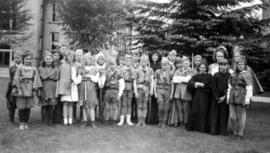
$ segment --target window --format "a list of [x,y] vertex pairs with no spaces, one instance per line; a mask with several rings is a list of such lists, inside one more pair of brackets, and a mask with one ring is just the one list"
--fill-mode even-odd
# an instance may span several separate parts
[[54,50],[52,49],[57,49],[59,46],[59,32],[53,32],[52,34],[51,32],[52,40],[52,45],[51,49]]
[[53,22],[57,22],[58,20],[57,10],[57,6],[56,3],[53,3],[52,6],[52,20]]
[[0,0],[0,2],[2,6],[1,5],[0,16],[0,30],[14,30],[16,27],[16,16],[17,8],[16,3],[11,2],[13,1],[8,1]]
[[10,63],[10,46],[5,44],[0,44],[0,67],[9,67]]

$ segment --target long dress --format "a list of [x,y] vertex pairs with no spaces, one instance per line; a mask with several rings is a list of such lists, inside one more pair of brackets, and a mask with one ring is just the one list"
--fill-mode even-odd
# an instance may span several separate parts
[[[60,97],[56,97],[58,98],[57,101],[58,101],[56,105],[54,110],[53,121],[55,123],[62,123],[63,119],[63,104],[64,103],[60,102]],[[60,66],[61,68],[62,62],[58,61],[60,62],[56,62],[56,65],[55,65],[58,69],[59,71]],[[58,79],[56,86],[57,84],[57,89],[55,90],[58,90],[58,87],[59,83],[58,85],[59,80]]]
[[[152,95],[151,99],[148,104],[148,111],[146,121],[147,124],[158,124],[158,109],[157,100],[154,95],[153,97]],[[159,62],[152,62],[151,61],[150,66],[153,70],[155,72],[157,70],[161,68],[161,63]]]
[[215,74],[214,73],[213,80],[214,90],[213,93],[214,95],[212,100],[210,114],[210,133],[213,134],[227,135],[227,131],[229,112],[229,107],[226,102],[226,98],[223,102],[219,103],[218,102],[219,98],[225,96],[228,88],[228,81],[230,77],[230,73],[229,72],[223,73],[219,72]]
[[[191,79],[188,84],[188,88],[192,91],[192,104],[187,127],[188,130],[193,130],[201,132],[208,132],[209,130],[208,123],[208,119],[211,101],[212,93],[212,85],[213,87],[212,74],[200,73],[195,75],[191,78]],[[195,83],[198,82],[204,83],[204,87],[201,87],[195,88]]]

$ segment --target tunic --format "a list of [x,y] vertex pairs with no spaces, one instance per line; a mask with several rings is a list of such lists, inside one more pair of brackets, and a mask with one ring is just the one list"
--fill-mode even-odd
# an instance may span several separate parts
[[218,102],[220,97],[226,96],[226,94],[228,87],[228,81],[230,77],[230,73],[229,72],[223,73],[219,72],[213,75],[213,95],[214,95],[211,103],[210,116],[210,133],[213,134],[217,134],[226,135],[227,133],[228,122],[229,112],[229,107],[226,102],[226,98],[223,102],[219,103]]
[[59,88],[57,92],[59,96],[60,95],[61,95],[61,99],[59,100],[66,102],[77,102],[78,100],[78,86],[77,86],[81,81],[81,76],[78,76],[77,78],[77,73],[75,68],[73,65],[66,63],[65,63],[60,67],[59,72],[60,70],[59,84]]
[[36,93],[37,89],[38,89],[42,87],[42,84],[40,79],[39,74],[37,70],[34,66],[28,66],[22,65],[20,66],[19,66],[15,74],[14,80],[13,82],[16,87],[17,87],[17,100],[16,105],[17,103],[17,108],[20,109],[32,108],[34,105],[34,90]]
[[98,104],[97,93],[97,84],[99,77],[99,75],[98,70],[96,66],[85,66],[85,68],[84,69],[80,68],[83,70],[82,76],[82,80],[81,84],[79,88],[79,95],[80,105],[87,108],[92,109],[94,109],[97,104]]
[[56,93],[57,83],[56,83],[59,78],[59,70],[55,67],[56,68],[48,67],[40,67],[39,70],[40,77],[43,85],[43,87],[41,90],[41,96],[39,102],[42,105],[56,105],[57,103],[57,98],[55,94]]
[[247,94],[251,95],[248,97],[251,98],[252,94],[252,92],[248,93],[246,86],[252,85],[252,77],[250,73],[251,72],[245,71],[241,71],[243,72],[237,73],[236,72],[232,74],[229,80],[229,83],[231,87],[229,90],[229,104],[236,104],[241,105],[245,103],[245,99]]
[[[189,130],[193,130],[201,132],[208,132],[208,122],[210,106],[212,95],[212,91],[213,83],[211,74],[203,74],[199,73],[199,74],[194,75],[191,79],[188,84],[188,88],[192,91],[192,104],[188,122],[188,128]],[[204,83],[204,87],[201,87],[195,88],[195,83],[198,82]]]

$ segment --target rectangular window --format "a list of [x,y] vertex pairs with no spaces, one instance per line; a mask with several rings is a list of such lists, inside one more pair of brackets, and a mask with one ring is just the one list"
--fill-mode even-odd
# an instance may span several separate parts
[[51,33],[52,39],[52,44],[51,48],[53,49],[57,49],[59,46],[59,32],[53,32]]
[[53,3],[52,6],[52,20],[53,22],[57,22],[58,20],[57,10],[57,6],[56,3]]
[[0,67],[9,67],[10,61],[10,52],[4,51],[0,51]]
[[2,6],[1,5],[0,16],[0,30],[15,30],[16,26],[16,13],[18,8],[17,7],[16,3],[15,3],[12,1],[6,1],[0,0],[0,2]]

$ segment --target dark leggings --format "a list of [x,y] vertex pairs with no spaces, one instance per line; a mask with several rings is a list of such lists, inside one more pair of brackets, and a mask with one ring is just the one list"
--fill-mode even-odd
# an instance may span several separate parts
[[21,122],[28,123],[30,116],[30,112],[31,112],[30,108],[26,108],[28,109],[19,109],[19,121]]

